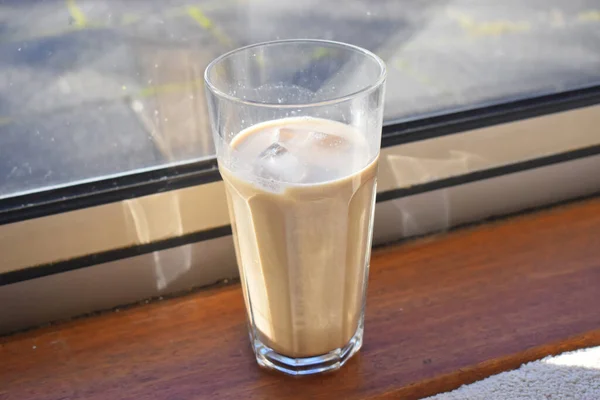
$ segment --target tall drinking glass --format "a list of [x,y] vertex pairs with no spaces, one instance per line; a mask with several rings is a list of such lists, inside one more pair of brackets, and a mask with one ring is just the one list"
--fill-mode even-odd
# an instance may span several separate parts
[[316,373],[340,368],[362,346],[365,299],[370,255],[376,187],[376,176],[380,147],[386,70],[382,60],[370,52],[352,45],[320,40],[285,40],[253,45],[230,52],[214,60],[207,68],[205,74],[208,104],[220,172],[225,183],[236,253],[247,312],[251,343],[259,365],[295,375]]

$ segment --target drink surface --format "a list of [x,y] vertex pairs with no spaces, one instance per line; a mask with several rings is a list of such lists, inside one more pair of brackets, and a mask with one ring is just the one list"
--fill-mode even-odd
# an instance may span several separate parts
[[256,125],[243,131],[234,138],[231,144],[233,161],[231,169],[238,172],[243,172],[245,179],[254,181],[259,184],[274,182],[284,183],[280,187],[292,184],[318,184],[346,177],[364,168],[369,162],[369,152],[365,139],[361,134],[345,124],[321,119],[300,117],[277,120]]
[[291,357],[306,357],[324,354],[347,344],[358,329],[362,316],[366,271],[370,250],[377,164],[377,156],[372,156],[362,135],[351,127],[338,122],[312,118],[289,118],[261,123],[239,133],[231,143],[230,161],[219,165],[226,185],[236,252],[249,317],[259,340],[281,354]]

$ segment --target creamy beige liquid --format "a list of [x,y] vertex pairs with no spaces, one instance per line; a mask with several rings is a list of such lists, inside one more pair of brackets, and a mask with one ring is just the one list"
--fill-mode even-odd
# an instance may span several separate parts
[[290,357],[304,357],[321,355],[346,345],[357,330],[362,311],[366,275],[371,239],[371,226],[375,189],[377,158],[369,154],[368,146],[360,133],[341,123],[314,118],[290,118],[258,124],[241,132],[232,141],[232,162],[219,165],[226,186],[237,256],[247,308],[260,340],[277,352]]

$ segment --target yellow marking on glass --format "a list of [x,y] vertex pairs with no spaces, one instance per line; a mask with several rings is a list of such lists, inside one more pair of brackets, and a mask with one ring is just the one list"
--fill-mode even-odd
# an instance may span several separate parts
[[488,21],[484,21],[480,22],[471,17],[461,13],[454,13],[453,17],[458,22],[462,29],[466,31],[471,36],[477,37],[490,36],[498,36],[509,33],[525,32],[531,29],[530,23],[524,21],[516,22],[506,20]]
[[[47,30],[34,32],[31,34],[21,36],[1,37],[0,43],[25,41],[58,36],[64,34],[82,29],[90,29],[109,28],[113,26],[105,23],[91,21],[85,14],[77,4],[75,0],[64,0],[73,23],[71,26],[57,26],[56,28]],[[126,26],[143,21],[144,15],[132,13],[126,13],[118,20],[119,26]],[[221,0],[220,2],[214,1],[202,5],[202,10],[217,10],[227,6],[232,3],[236,4],[245,2],[242,0],[231,0],[225,1]],[[173,7],[161,11],[161,15],[168,17],[190,16],[185,7]],[[219,32],[216,32],[226,44],[232,41],[220,32]]]
[[83,28],[88,25],[88,21],[85,15],[78,5],[77,5],[75,0],[66,0],[66,5],[70,15],[74,22],[76,27]]
[[7,125],[13,122],[14,121],[13,118],[9,117],[0,117],[0,126]]
[[122,26],[130,25],[142,20],[141,16],[129,13],[127,13],[122,15],[121,20],[120,22]]
[[207,17],[204,14],[200,9],[199,7],[193,6],[188,6],[186,10],[187,10],[188,15],[193,19],[202,27],[207,30],[211,29],[213,25],[212,21]]
[[214,23],[210,18],[206,16],[200,8],[196,6],[188,6],[186,9],[187,14],[195,21],[204,29],[210,33],[222,44],[228,46],[232,46],[232,41],[222,32],[218,29]]
[[591,10],[580,13],[577,18],[581,21],[588,22],[600,22],[600,10]]
[[330,54],[331,54],[331,49],[328,49],[324,47],[319,47],[313,52],[312,57],[314,60],[318,60],[327,56]]
[[392,61],[392,65],[399,70],[403,72],[420,83],[426,86],[438,89],[442,89],[427,75],[422,73],[413,67],[405,60],[401,58],[397,58]]
[[265,60],[263,55],[259,53],[259,54],[254,57],[257,63],[260,67],[264,67],[265,65]]

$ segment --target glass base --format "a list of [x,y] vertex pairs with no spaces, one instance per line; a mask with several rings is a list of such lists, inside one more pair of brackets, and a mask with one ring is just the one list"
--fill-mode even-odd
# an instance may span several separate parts
[[360,350],[363,340],[363,325],[359,324],[357,331],[346,346],[331,351],[323,355],[310,357],[298,358],[293,358],[282,355],[273,350],[251,335],[251,340],[258,364],[265,368],[279,371],[289,375],[295,376],[322,373],[336,370],[343,366],[350,358]]

